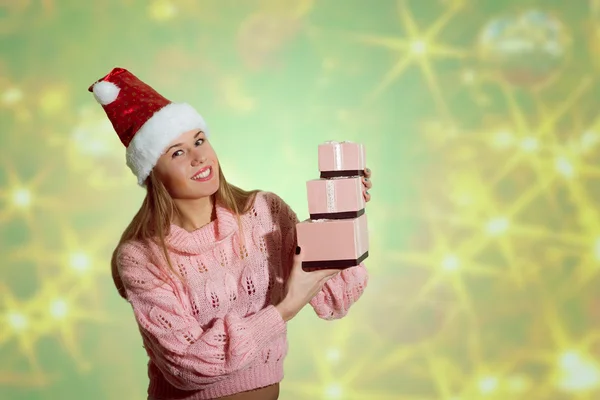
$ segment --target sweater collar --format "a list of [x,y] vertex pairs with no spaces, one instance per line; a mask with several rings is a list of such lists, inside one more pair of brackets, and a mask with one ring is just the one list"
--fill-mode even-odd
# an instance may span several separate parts
[[178,252],[194,255],[200,254],[215,247],[220,242],[229,237],[238,230],[236,215],[218,203],[215,205],[216,211],[216,219],[200,228],[190,232],[174,224],[171,224],[169,235],[165,238],[167,247]]

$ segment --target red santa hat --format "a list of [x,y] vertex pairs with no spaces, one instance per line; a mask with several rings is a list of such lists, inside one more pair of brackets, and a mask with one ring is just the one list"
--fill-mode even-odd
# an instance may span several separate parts
[[140,186],[144,186],[146,179],[167,146],[175,139],[183,133],[194,129],[201,129],[208,135],[206,123],[201,115],[191,106],[185,103],[173,103],[158,93],[127,70],[122,68],[114,68],[111,72],[92,85],[88,90],[93,93],[97,101],[101,104],[121,141],[126,148],[126,164],[136,176]]

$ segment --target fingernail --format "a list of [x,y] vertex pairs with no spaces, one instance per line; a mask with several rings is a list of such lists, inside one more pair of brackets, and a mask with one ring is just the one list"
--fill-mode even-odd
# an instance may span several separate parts
[[368,173],[369,173],[372,171],[368,168],[367,168],[364,170]]
[[365,183],[366,182],[369,182],[371,180],[368,178],[364,178]]
[[302,249],[298,246],[297,245],[295,252],[296,255],[299,255],[301,250]]

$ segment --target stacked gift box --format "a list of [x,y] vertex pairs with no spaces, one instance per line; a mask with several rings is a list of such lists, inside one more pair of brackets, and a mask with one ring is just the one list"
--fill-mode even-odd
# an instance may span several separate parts
[[320,179],[308,180],[307,185],[307,193],[310,218],[297,224],[297,239],[303,253],[303,269],[310,270],[328,268],[344,269],[358,265],[368,257],[369,239],[362,180],[365,168],[365,147],[360,143],[328,141],[318,146],[318,160]]

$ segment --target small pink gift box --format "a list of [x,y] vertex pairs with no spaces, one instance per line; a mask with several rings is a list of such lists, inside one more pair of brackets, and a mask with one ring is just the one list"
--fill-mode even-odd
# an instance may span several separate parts
[[334,220],[307,220],[300,222],[296,225],[298,246],[300,246],[304,257],[302,267],[306,269],[317,269],[334,268],[343,269],[358,265],[368,257],[369,242],[368,233],[367,216],[364,214],[357,218]]
[[309,213],[311,219],[331,219],[356,218],[365,213],[365,202],[363,194],[363,184],[360,177],[353,178],[318,179],[307,181],[307,192]]
[[365,150],[362,144],[345,141],[340,142],[332,141],[328,141],[318,146],[318,164],[321,178],[345,177],[354,176],[363,176],[366,167],[365,162]]

